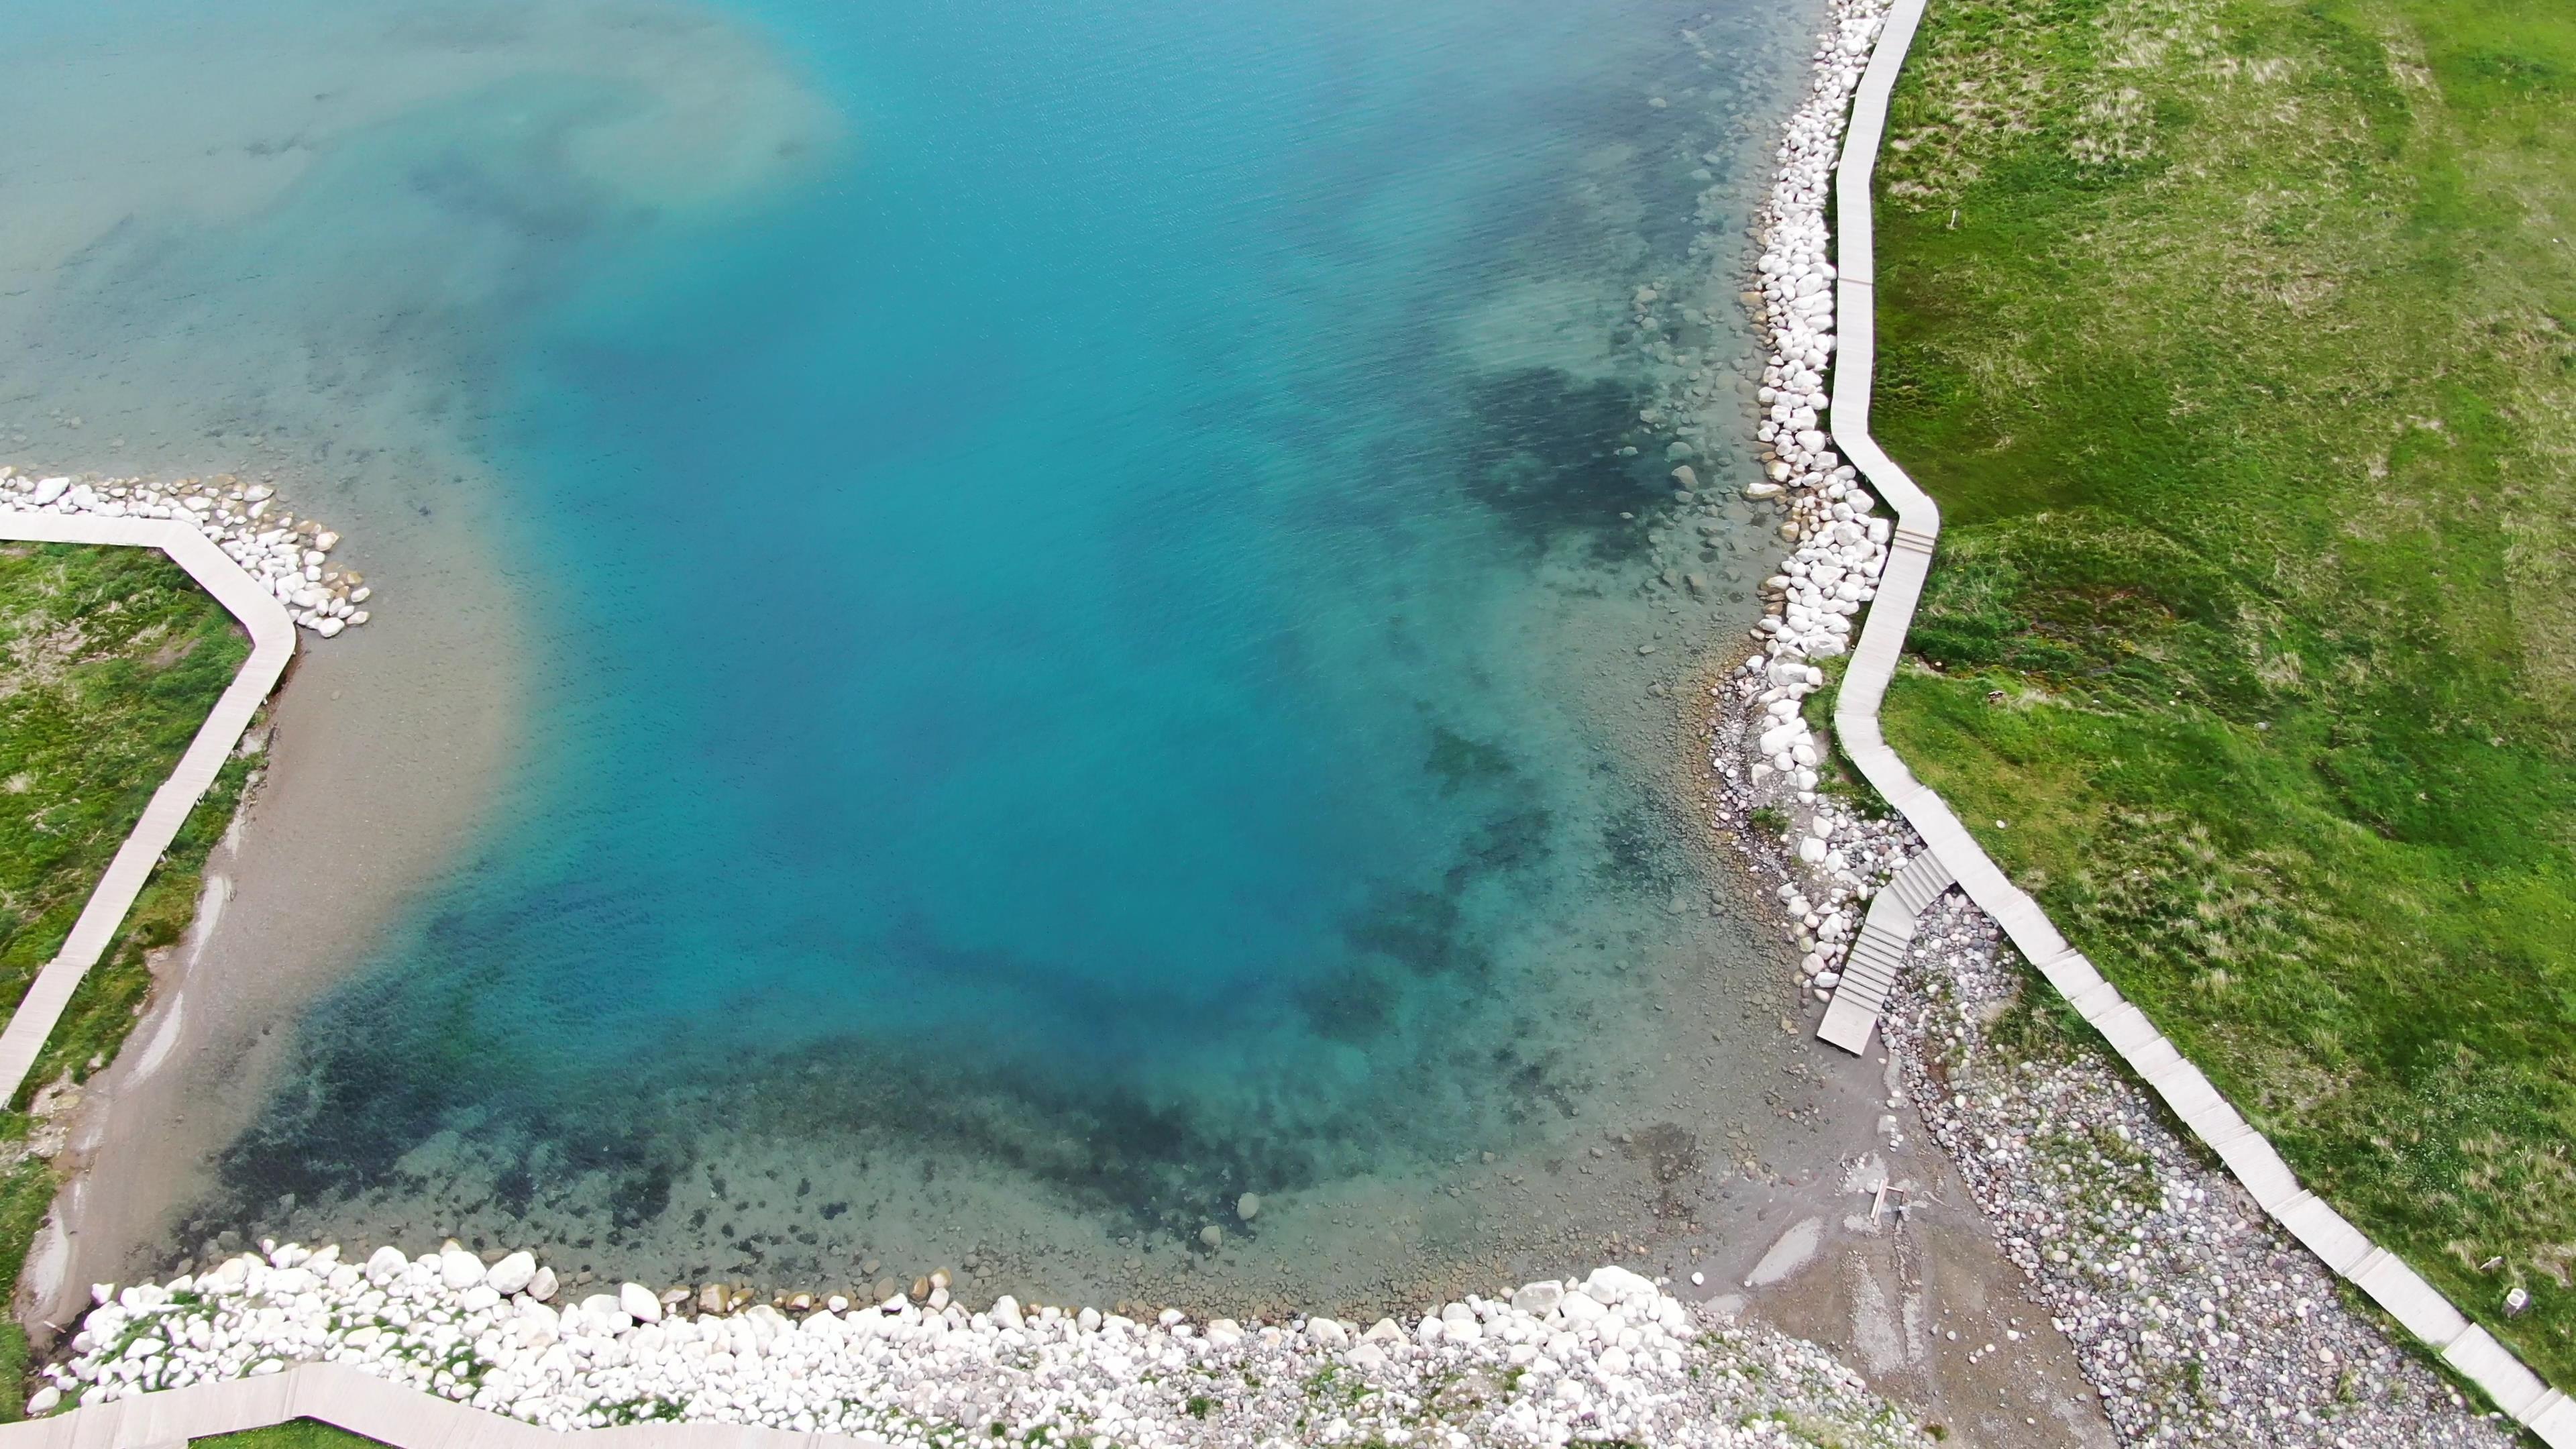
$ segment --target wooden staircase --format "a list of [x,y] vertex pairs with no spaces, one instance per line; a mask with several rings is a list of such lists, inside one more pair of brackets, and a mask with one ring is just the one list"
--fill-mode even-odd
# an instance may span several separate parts
[[1930,850],[1918,854],[1872,900],[1860,933],[1840,966],[1840,978],[1817,1032],[1819,1039],[1857,1055],[1864,1051],[1893,985],[1921,913],[1956,881],[1952,874]]

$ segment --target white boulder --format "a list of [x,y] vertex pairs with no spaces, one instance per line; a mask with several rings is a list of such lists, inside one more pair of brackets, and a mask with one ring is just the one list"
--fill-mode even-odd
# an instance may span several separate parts
[[531,1253],[523,1250],[512,1252],[493,1264],[487,1272],[485,1281],[495,1291],[505,1297],[515,1295],[526,1289],[537,1271],[536,1260]]
[[663,1309],[657,1295],[645,1285],[629,1281],[621,1284],[616,1301],[619,1308],[629,1317],[639,1323],[657,1323],[663,1318]]
[[485,1266],[476,1255],[452,1244],[440,1251],[437,1264],[440,1280],[449,1290],[459,1292],[482,1282],[486,1275]]

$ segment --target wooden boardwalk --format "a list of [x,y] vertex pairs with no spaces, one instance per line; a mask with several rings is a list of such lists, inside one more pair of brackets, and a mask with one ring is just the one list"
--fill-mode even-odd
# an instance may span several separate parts
[[0,1445],[8,1449],[182,1449],[189,1440],[311,1418],[402,1449],[774,1449],[886,1449],[881,1439],[710,1422],[660,1422],[578,1431],[552,1430],[389,1382],[345,1364],[310,1363],[268,1375],[163,1390],[18,1424],[0,1425]]
[[[1874,257],[1872,179],[1893,86],[1926,0],[1895,0],[1856,97],[1836,177],[1838,353],[1830,411],[1833,441],[1898,515],[1890,555],[1837,699],[1834,722],[1841,747],[1873,787],[1910,822],[1943,868],[2189,1128],[2215,1151],[2261,1206],[2333,1271],[2349,1280],[2520,1423],[2555,1449],[2576,1449],[2576,1403],[2546,1383],[2405,1263],[2371,1241],[2325,1202],[2303,1188],[2270,1143],[2058,932],[2037,903],[2004,875],[1937,794],[1917,780],[1885,741],[1877,718],[1921,593],[1940,528],[1938,508],[1868,434],[1874,356]],[[1857,1001],[1828,1038],[1855,1050],[1868,1039]]]
[[113,859],[56,957],[44,967],[0,1033],[0,1101],[16,1095],[84,976],[104,954],[140,891],[286,668],[295,650],[295,627],[282,603],[209,539],[188,524],[170,520],[53,514],[0,509],[0,539],[157,548],[173,559],[244,626],[253,641],[253,650]]

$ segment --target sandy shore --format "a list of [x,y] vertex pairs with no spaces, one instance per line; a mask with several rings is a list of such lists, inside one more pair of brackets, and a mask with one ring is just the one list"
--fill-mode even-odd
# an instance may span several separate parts
[[[247,1123],[291,1045],[298,1009],[349,971],[402,908],[437,878],[472,832],[509,760],[511,727],[526,683],[514,637],[518,603],[489,547],[493,536],[448,489],[428,516],[398,494],[348,489],[307,503],[347,529],[347,553],[384,598],[370,627],[305,649],[271,709],[267,767],[248,808],[210,858],[199,926],[164,958],[152,1005],[114,1065],[93,1082],[71,1136],[76,1173],[56,1206],[70,1248],[60,1278],[36,1296],[36,1317],[59,1323],[86,1302],[88,1282],[133,1277],[165,1250],[171,1215],[207,1187],[212,1156]],[[286,497],[306,499],[287,477]]]

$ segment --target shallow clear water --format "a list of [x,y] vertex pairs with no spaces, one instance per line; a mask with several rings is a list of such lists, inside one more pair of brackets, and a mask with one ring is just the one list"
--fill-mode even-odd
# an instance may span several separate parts
[[[404,423],[451,435],[497,479],[535,689],[492,824],[363,969],[309,1013],[293,1068],[183,1230],[532,1239],[576,1247],[623,1271],[815,1281],[971,1249],[1035,1282],[1130,1266],[1209,1223],[1318,1256],[1359,1209],[1450,1193],[1462,1172],[1560,1154],[1606,1120],[1758,1091],[1751,1008],[1707,1022],[1770,969],[1684,842],[1690,650],[1742,628],[1753,525],[1713,542],[1714,598],[1649,578],[1642,532],[1671,497],[1663,439],[1641,429],[1629,295],[1703,236],[1738,247],[1747,207],[1701,194],[1749,179],[1811,7],[1470,0],[972,5],[740,0],[705,11],[635,9],[595,36],[549,8],[357,7],[302,27],[286,3],[197,19],[205,43],[293,50],[304,81],[403,93],[290,139],[291,175],[250,168],[182,229],[77,228],[27,269],[86,332],[145,293],[279,333],[325,397],[401,395]],[[153,220],[193,169],[173,154],[160,189],[98,200],[97,175],[147,169],[144,145],[20,180]],[[1548,1209],[1396,1233],[1417,1257],[1540,1243]],[[316,467],[372,442],[328,413],[269,425],[312,435]],[[25,37],[104,67],[121,49],[21,15]],[[187,353],[166,327],[139,320],[109,356]],[[1732,312],[1692,347],[1737,354]]]

